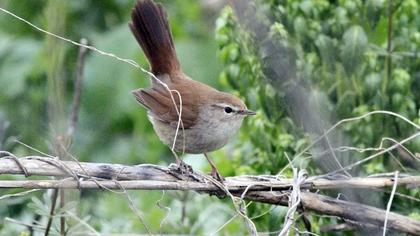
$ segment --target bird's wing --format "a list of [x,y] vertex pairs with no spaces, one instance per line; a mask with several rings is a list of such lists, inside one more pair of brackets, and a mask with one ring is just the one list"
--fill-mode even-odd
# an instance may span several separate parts
[[[132,92],[138,102],[148,109],[153,117],[161,121],[170,125],[177,124],[179,120],[179,112],[176,110],[180,111],[180,100],[177,92],[172,92],[172,97],[168,90],[162,87],[155,87],[144,89],[137,89]],[[196,123],[198,116],[198,111],[196,111],[195,106],[191,105],[192,100],[188,98],[189,94],[188,92],[184,92],[181,96],[182,100],[182,116],[181,116],[183,128],[187,129],[191,127]],[[177,109],[175,107],[174,101],[175,101]]]

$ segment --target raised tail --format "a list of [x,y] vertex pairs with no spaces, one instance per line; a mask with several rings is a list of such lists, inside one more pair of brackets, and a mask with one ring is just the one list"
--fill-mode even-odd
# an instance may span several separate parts
[[172,38],[171,31],[168,22],[166,13],[163,7],[159,4],[154,3],[152,0],[137,0],[136,4],[132,11],[132,21],[129,25],[133,34],[143,50],[151,66],[152,73],[156,75],[163,74],[172,74],[172,73],[180,70],[180,65],[176,55],[176,53]]

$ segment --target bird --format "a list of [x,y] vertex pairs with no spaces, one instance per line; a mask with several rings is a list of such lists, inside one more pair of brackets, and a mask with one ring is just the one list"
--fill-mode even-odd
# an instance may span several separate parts
[[166,11],[162,5],[151,0],[137,0],[131,14],[131,21],[129,25],[131,31],[146,57],[150,65],[151,77],[151,87],[135,89],[132,93],[137,101],[147,109],[149,118],[157,135],[161,141],[172,149],[175,155],[177,165],[185,168],[189,167],[176,153],[204,154],[212,169],[211,176],[215,179],[220,181],[224,179],[220,174],[216,166],[207,154],[221,148],[238,132],[244,117],[257,114],[249,109],[242,100],[231,94],[219,91],[212,87],[191,78],[183,72],[177,56]]

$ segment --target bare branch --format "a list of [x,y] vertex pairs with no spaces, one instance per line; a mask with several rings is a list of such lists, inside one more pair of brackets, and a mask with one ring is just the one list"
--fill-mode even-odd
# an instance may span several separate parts
[[[71,112],[70,117],[70,123],[68,128],[68,132],[67,132],[69,136],[72,136],[76,128],[78,118],[78,114],[80,102],[81,92],[81,88],[85,63],[85,57],[87,52],[87,48],[85,47],[79,47],[79,51],[77,60],[77,64],[76,79],[74,83],[74,93]],[[83,38],[80,40],[80,44],[85,46],[88,45],[88,41]]]
[[394,179],[394,183],[391,194],[390,198],[387,205],[386,211],[384,224],[383,229],[383,236],[387,235],[386,234],[386,232],[387,226],[388,218],[392,204],[393,199],[395,195],[396,190],[398,182],[398,171],[396,171],[395,174]]
[[320,231],[324,233],[333,232],[348,231],[357,229],[357,226],[347,223],[340,223],[342,224],[331,225],[327,225],[320,228]]
[[[330,215],[353,221],[355,222],[368,223],[376,226],[382,228],[385,220],[385,211],[377,208],[357,203],[345,201],[309,192],[301,192],[301,201],[304,208],[324,215]],[[389,229],[416,235],[420,235],[420,222],[408,217],[395,213],[390,212],[388,216],[388,221],[387,228]],[[285,205],[287,202],[287,197],[278,197],[268,192],[256,191],[247,195],[248,200],[263,202],[273,204]]]
[[[18,159],[20,163],[31,175],[50,176],[65,176],[70,178],[58,180],[6,180],[0,181],[0,188],[52,189],[62,188],[81,189],[87,188],[100,189],[121,189],[126,190],[130,189],[153,190],[191,190],[220,196],[227,191],[233,196],[252,201],[287,206],[293,185],[293,179],[282,179],[275,176],[245,176],[227,177],[223,189],[208,180],[200,173],[185,176],[176,172],[176,169],[152,165],[127,166],[118,164],[90,163],[79,163],[68,161],[54,160],[44,157],[30,156]],[[309,192],[307,190],[347,188],[377,188],[394,186],[395,182],[394,176],[387,176],[383,177],[365,177],[337,180],[331,180],[314,177],[309,178],[301,186],[301,204],[305,209],[328,215],[336,216],[344,219],[360,223],[368,223],[379,227],[383,226],[386,217],[386,211],[376,208],[356,203],[349,202]],[[398,214],[390,212],[387,218],[387,228],[420,236],[420,222]],[[24,174],[15,160],[4,158],[0,160],[0,174]],[[413,187],[420,187],[420,176],[411,176],[399,174],[398,186]],[[78,180],[74,180],[74,174],[78,176]],[[67,169],[71,169],[73,173],[69,173]]]
[[[219,188],[207,182],[197,182],[199,176],[195,179],[179,175],[170,168],[149,164],[145,164],[134,166],[130,166],[118,164],[94,163],[63,161],[45,157],[30,156],[17,159],[30,175],[46,176],[77,177],[83,177],[87,178],[92,177],[111,180],[135,180],[123,187],[130,189],[182,190],[211,191],[217,191]],[[389,175],[377,177],[356,177],[348,179],[336,179],[338,180],[325,179],[315,176],[308,178],[301,188],[318,190],[325,189],[350,188],[377,188],[392,187],[394,184],[394,177]],[[230,191],[243,191],[246,187],[250,191],[254,190],[269,191],[291,189],[293,185],[292,179],[279,178],[275,176],[237,176],[233,177],[227,177],[225,184]],[[0,160],[0,174],[16,174],[20,175],[24,174],[21,167],[17,165],[16,160],[4,158]],[[400,186],[404,186],[414,188],[420,186],[420,176],[412,176],[400,174],[398,182]],[[86,186],[83,188],[97,188],[94,180],[82,181],[81,185]],[[5,185],[5,181],[1,181],[0,187],[18,187],[18,182],[14,181],[16,184]],[[101,183],[108,187],[116,186],[113,181],[101,181]],[[20,184],[23,188],[28,182],[23,181]],[[56,183],[64,181],[58,179]],[[71,174],[67,171],[72,169]],[[42,181],[44,184],[49,182]],[[73,188],[73,185],[68,187]]]

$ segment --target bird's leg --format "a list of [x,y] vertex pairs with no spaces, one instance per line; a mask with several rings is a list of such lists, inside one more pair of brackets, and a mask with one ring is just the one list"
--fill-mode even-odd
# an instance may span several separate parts
[[220,182],[223,182],[224,180],[223,176],[221,176],[217,169],[217,168],[210,158],[209,157],[207,153],[204,153],[205,156],[207,160],[211,166],[212,170],[211,171],[211,175],[212,177]]
[[171,150],[174,155],[176,160],[176,164],[180,169],[180,170],[184,172],[185,171],[187,173],[192,173],[193,171],[192,167],[186,163],[179,157],[175,151]]

